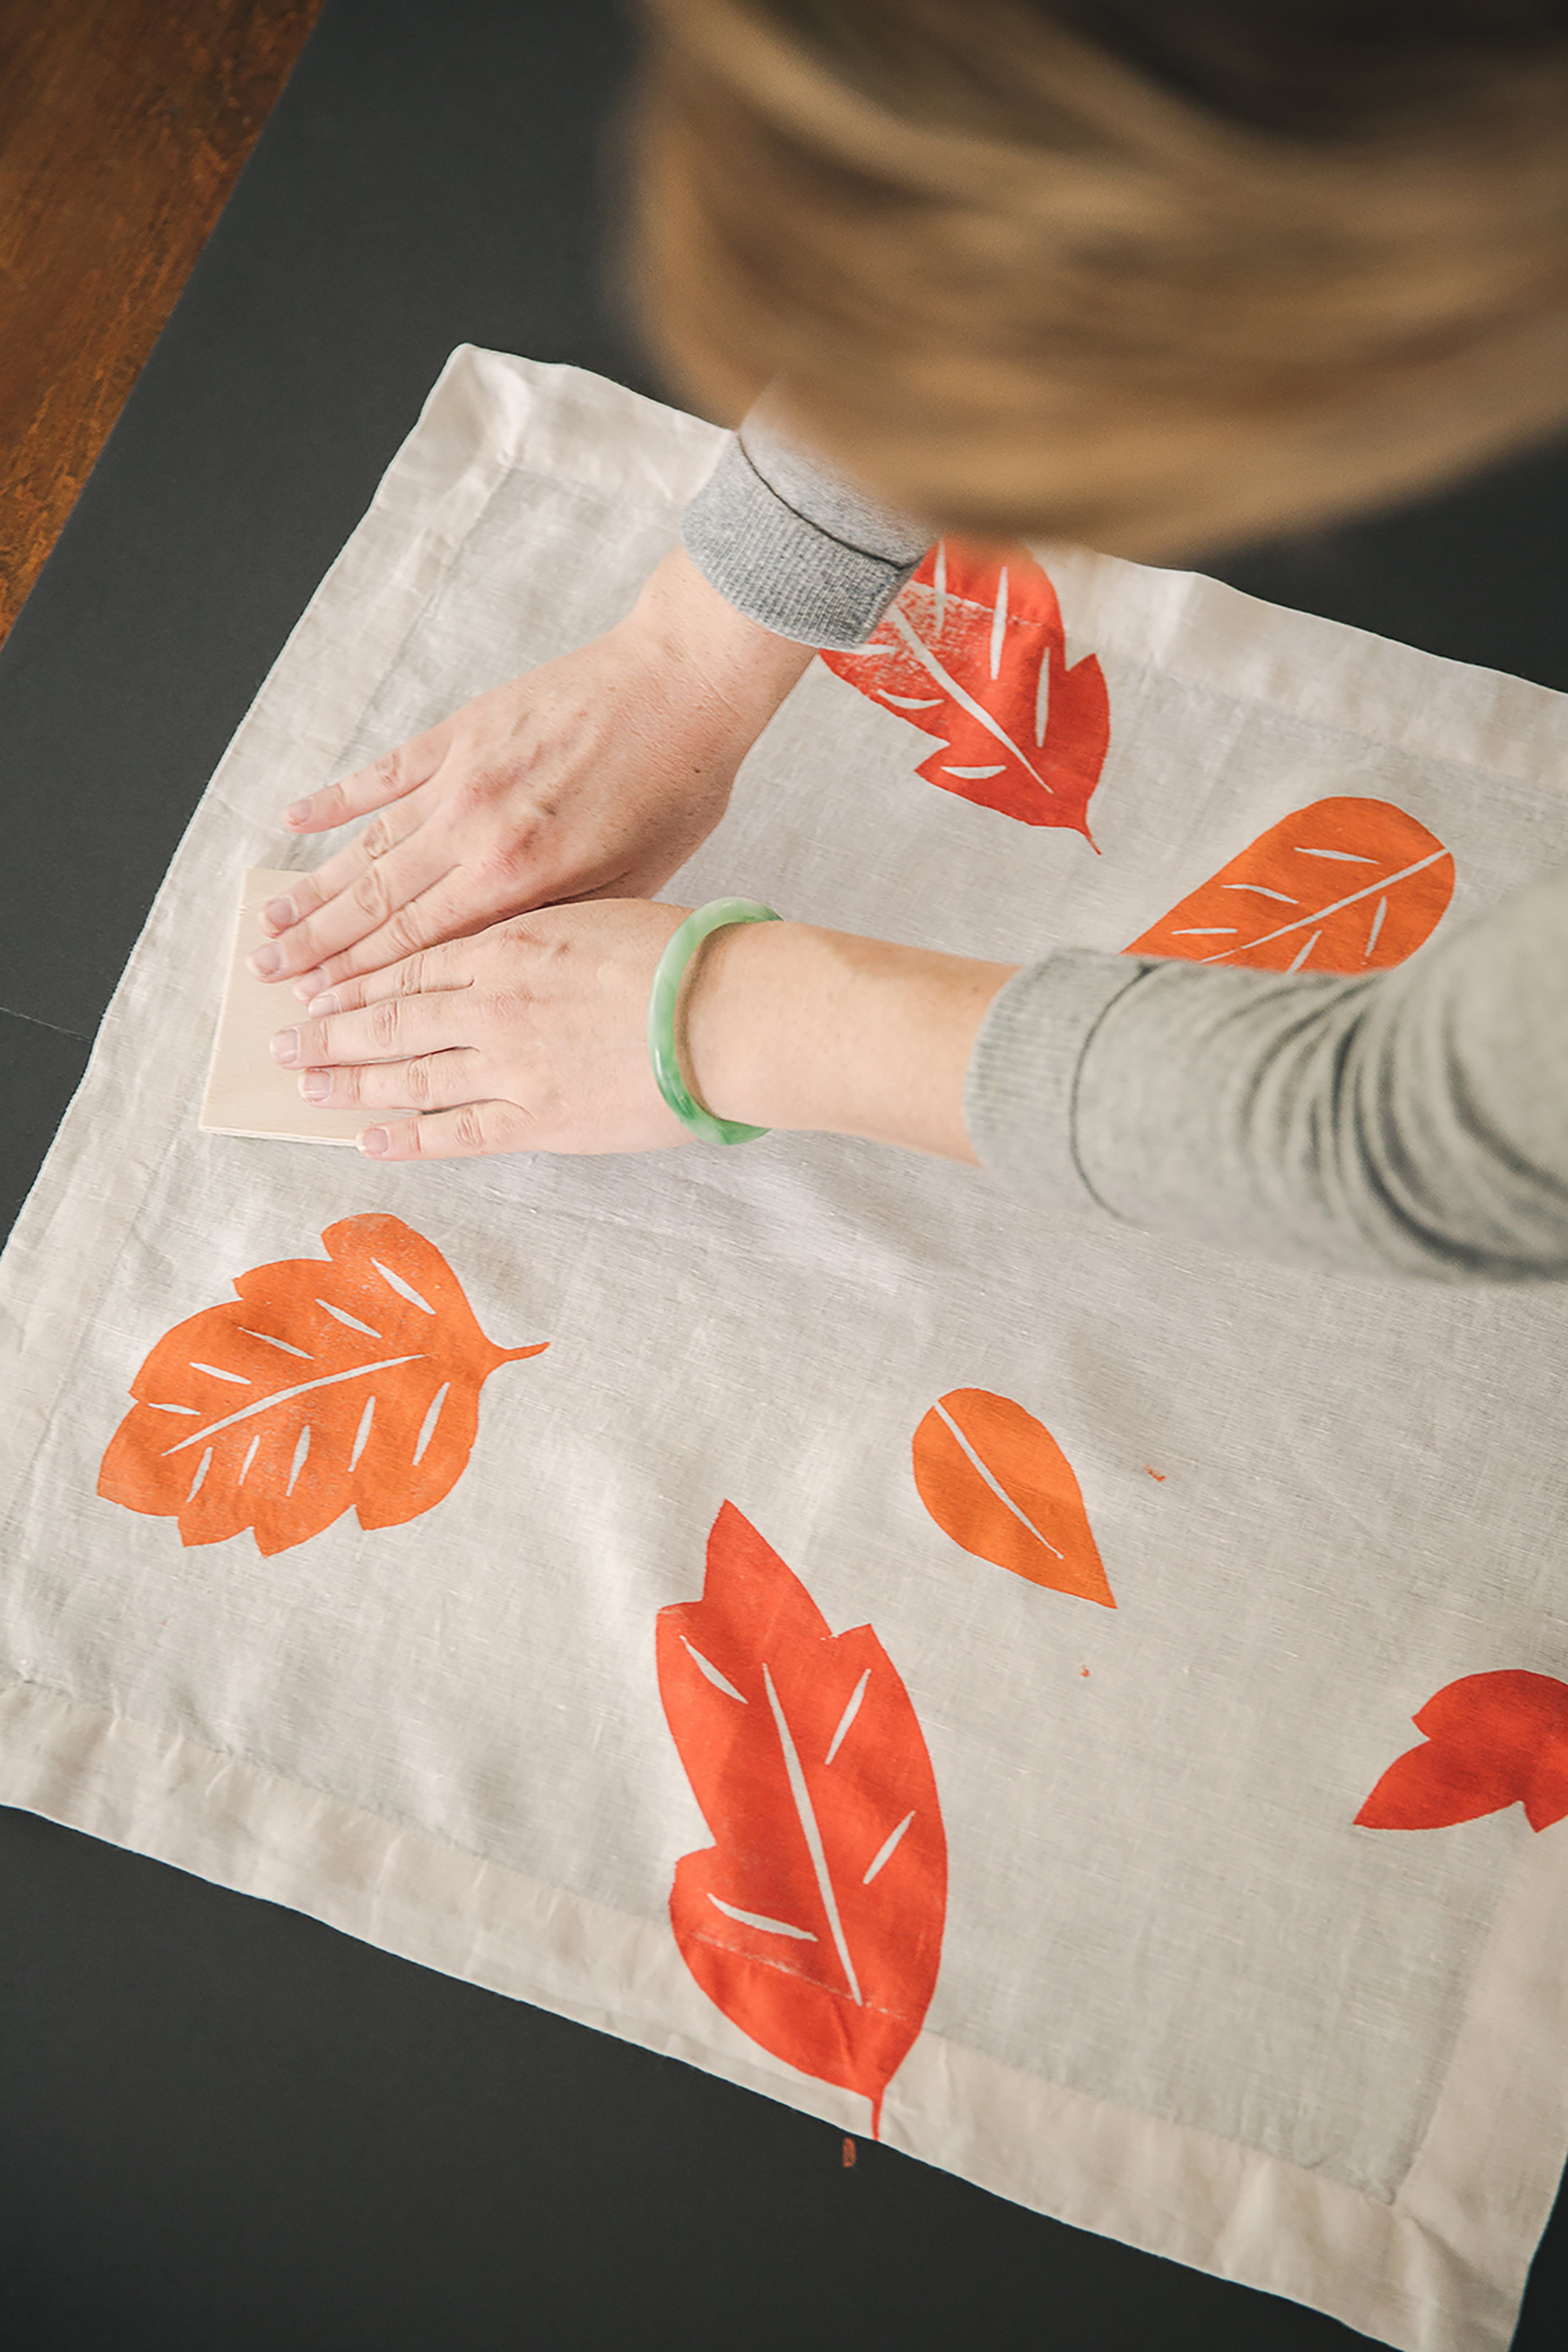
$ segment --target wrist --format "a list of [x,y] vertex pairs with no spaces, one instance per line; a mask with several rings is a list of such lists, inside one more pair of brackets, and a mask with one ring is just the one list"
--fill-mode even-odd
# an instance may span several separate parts
[[695,1092],[715,1116],[763,1127],[838,1132],[975,1163],[963,1116],[963,1082],[973,1045],[991,1002],[1016,968],[782,921],[722,930],[706,943],[689,973],[682,1007],[681,1059]]
[[814,657],[814,649],[781,636],[739,612],[711,585],[679,545],[651,572],[620,630],[661,673],[667,694],[687,706],[708,705],[718,719],[744,731],[749,741],[779,707]]

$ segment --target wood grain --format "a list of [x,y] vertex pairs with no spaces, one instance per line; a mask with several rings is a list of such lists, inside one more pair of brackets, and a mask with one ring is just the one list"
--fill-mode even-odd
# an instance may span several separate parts
[[322,0],[0,0],[0,637],[4,637],[53,543],[315,19]]

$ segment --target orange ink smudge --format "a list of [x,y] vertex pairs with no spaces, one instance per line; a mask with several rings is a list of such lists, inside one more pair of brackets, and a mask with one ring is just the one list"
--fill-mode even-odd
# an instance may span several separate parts
[[1150,1465],[1145,1463],[1144,1467],[1148,1475],[1158,1483],[1164,1483],[1166,1474],[1163,1474],[1156,1471]]
[[843,2141],[841,2161],[843,2168],[853,2168],[857,2161],[857,2147],[853,2137],[846,2137]]

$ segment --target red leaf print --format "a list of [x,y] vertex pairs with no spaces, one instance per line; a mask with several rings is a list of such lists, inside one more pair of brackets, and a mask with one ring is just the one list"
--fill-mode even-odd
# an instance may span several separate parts
[[98,1494],[140,1513],[175,1517],[185,1546],[219,1541],[251,1527],[262,1554],[276,1554],[323,1530],[353,1504],[365,1530],[405,1523],[440,1502],[465,1467],[475,1437],[480,1385],[499,1364],[539,1354],[548,1342],[502,1350],[483,1336],[456,1278],[437,1248],[395,1216],[370,1213],[332,1223],[322,1235],[331,1262],[307,1257],[265,1265],[235,1279],[237,1300],[207,1308],[174,1327],[151,1351],[131,1388],[135,1402],[103,1455]]
[[1447,908],[1455,883],[1452,855],[1423,824],[1390,802],[1346,795],[1316,802],[1277,823],[1132,943],[1124,952],[1282,971],[1354,973],[1398,965],[1424,943]]
[[946,1851],[934,1777],[914,1708],[897,1673],[868,1624],[834,1636],[803,1585],[737,1509],[726,1501],[710,1531],[702,1599],[659,1611],[657,1664],[663,1708],[715,1845],[680,1859],[669,1899],[672,1927],[684,1961],[702,1990],[752,2040],[804,2073],[868,2096],[876,2134],[884,2090],[919,2032],[936,1983],[945,1909]]
[[922,1419],[913,1439],[914,1476],[923,1504],[941,1528],[962,1548],[1040,1585],[1116,1607],[1071,1467],[1051,1433],[1016,1402],[981,1389],[949,1391]]
[[1355,1818],[1359,1824],[1382,1829],[1427,1829],[1462,1822],[1521,1802],[1532,1829],[1539,1832],[1568,1814],[1568,1685],[1551,1676],[1522,1670],[1506,1670],[1465,1676],[1440,1689],[1412,1719],[1427,1742],[1401,1755],[1384,1772]]
[[1091,655],[1068,667],[1058,601],[1047,573],[1021,547],[998,554],[944,541],[930,552],[863,649],[820,656],[836,674],[940,741],[916,772],[931,783],[1030,825],[1071,827],[1091,843],[1086,814],[1110,745],[1109,699],[1100,663]]

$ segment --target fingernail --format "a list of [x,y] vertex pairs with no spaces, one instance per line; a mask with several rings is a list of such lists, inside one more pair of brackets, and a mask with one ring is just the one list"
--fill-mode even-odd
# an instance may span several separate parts
[[299,1031],[291,1028],[279,1033],[271,1039],[270,1051],[273,1058],[280,1064],[287,1066],[296,1062],[299,1055]]
[[384,1128],[377,1127],[364,1130],[357,1139],[360,1150],[371,1156],[384,1156],[390,1149],[390,1135]]
[[296,905],[291,897],[280,897],[268,903],[261,911],[261,920],[264,927],[274,932],[292,926],[298,919]]
[[289,805],[284,813],[285,822],[293,824],[303,824],[311,814],[312,802],[309,799],[303,799]]
[[320,1017],[336,1013],[340,1009],[338,997],[334,992],[330,991],[310,998],[306,1007],[308,1014],[312,1017]]
[[331,1074],[325,1070],[311,1070],[302,1075],[299,1081],[300,1091],[307,1102],[319,1105],[326,1102],[331,1091]]
[[278,971],[283,961],[282,952],[277,946],[268,945],[261,948],[248,958],[248,968],[255,976],[261,979],[270,978]]
[[294,992],[303,1003],[320,991],[320,971],[301,975],[294,983]]

